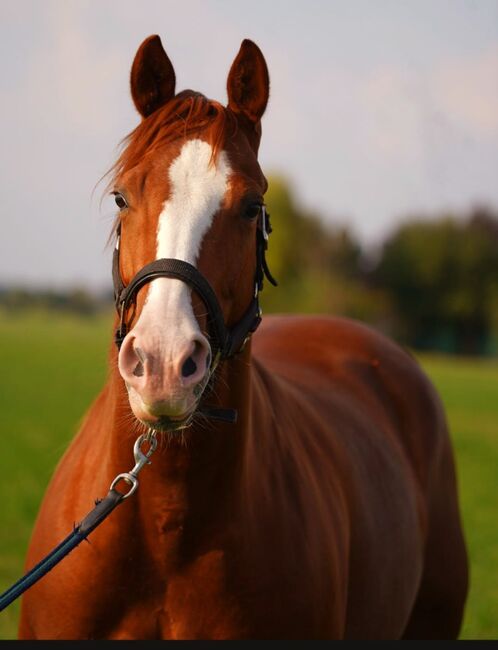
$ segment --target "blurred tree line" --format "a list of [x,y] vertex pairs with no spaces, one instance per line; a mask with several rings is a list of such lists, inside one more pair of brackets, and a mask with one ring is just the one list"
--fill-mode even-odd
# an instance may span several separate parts
[[[414,214],[395,229],[378,250],[366,250],[347,226],[327,225],[320,215],[310,213],[298,205],[290,184],[282,176],[270,176],[266,201],[273,229],[267,256],[270,269],[280,284],[276,290],[267,282],[260,298],[264,312],[326,313],[358,319],[371,325],[403,344],[419,350],[437,350],[449,353],[485,355],[498,353],[498,213],[486,207],[475,208],[466,214],[440,214],[426,220]],[[63,291],[0,287],[0,308],[17,311],[34,307],[91,315],[112,306],[112,289],[97,296],[81,287]]]
[[275,176],[270,178],[266,201],[273,229],[268,254],[269,267],[279,282],[279,289],[267,288],[261,296],[264,312],[296,311],[334,314],[359,319],[370,324],[404,344],[420,350],[437,350],[450,353],[473,354],[493,354],[498,352],[498,214],[487,207],[477,207],[465,214],[443,214],[424,219],[415,215],[407,219],[388,236],[379,251],[364,250],[352,232],[345,226],[327,226],[317,214],[310,214],[298,206],[289,184],[285,179]]
[[74,313],[81,316],[91,316],[101,311],[108,309],[112,301],[112,291],[108,291],[97,294],[81,287],[57,290],[50,288],[42,289],[28,288],[24,286],[0,286],[0,307],[6,311],[16,312],[37,309]]

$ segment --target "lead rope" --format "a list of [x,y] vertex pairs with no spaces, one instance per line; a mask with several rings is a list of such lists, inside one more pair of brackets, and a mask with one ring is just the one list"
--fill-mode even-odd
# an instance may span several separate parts
[[[116,507],[135,492],[138,487],[137,475],[146,464],[151,464],[150,457],[157,447],[156,432],[150,428],[147,433],[142,435],[135,441],[133,450],[135,462],[135,466],[128,472],[118,474],[112,482],[108,494],[101,500],[96,500],[96,505],[61,543],[27,573],[0,596],[0,611],[3,610],[45,575],[88,536]],[[124,493],[117,490],[116,486],[122,481],[126,482],[130,487],[128,491]],[[149,448],[143,453],[142,448],[145,443]]]

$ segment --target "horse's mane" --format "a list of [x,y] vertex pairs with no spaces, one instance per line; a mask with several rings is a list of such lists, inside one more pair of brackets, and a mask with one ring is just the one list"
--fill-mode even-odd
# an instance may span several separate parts
[[120,175],[136,166],[146,155],[153,152],[168,143],[180,138],[186,138],[196,132],[204,131],[203,135],[209,142],[213,149],[212,161],[215,161],[221,147],[225,133],[228,127],[236,128],[236,121],[232,113],[216,101],[210,100],[200,93],[186,89],[180,93],[145,119],[129,134],[120,143],[122,150],[117,160],[108,173],[111,177],[109,188]]

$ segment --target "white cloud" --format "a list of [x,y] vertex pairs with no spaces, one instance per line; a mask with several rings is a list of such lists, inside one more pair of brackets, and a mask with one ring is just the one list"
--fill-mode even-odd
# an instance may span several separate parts
[[498,45],[480,52],[470,58],[456,58],[452,60],[443,62],[434,69],[432,83],[432,91],[436,101],[443,112],[465,129],[482,137],[498,137]]
[[414,162],[420,159],[422,154],[421,123],[424,119],[424,106],[421,101],[425,94],[421,88],[421,79],[403,69],[392,66],[382,67],[373,71],[365,81],[360,92],[362,100],[362,108],[368,117],[366,132],[366,146],[374,148],[378,155],[382,157],[408,160]]

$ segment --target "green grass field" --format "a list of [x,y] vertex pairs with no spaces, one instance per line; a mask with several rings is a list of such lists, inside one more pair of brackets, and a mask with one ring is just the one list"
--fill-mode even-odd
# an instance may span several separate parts
[[[86,319],[52,313],[8,314],[0,312],[0,423],[3,443],[0,468],[0,592],[8,587],[23,574],[24,557],[33,523],[47,484],[58,461],[77,429],[82,417],[106,379],[108,354],[112,331],[110,314]],[[498,362],[428,356],[419,359],[440,392],[446,407],[456,451],[462,510],[471,563],[471,586],[461,639],[498,639],[498,519],[497,515],[498,419]],[[19,609],[17,601],[0,614],[0,639],[15,639]]]

